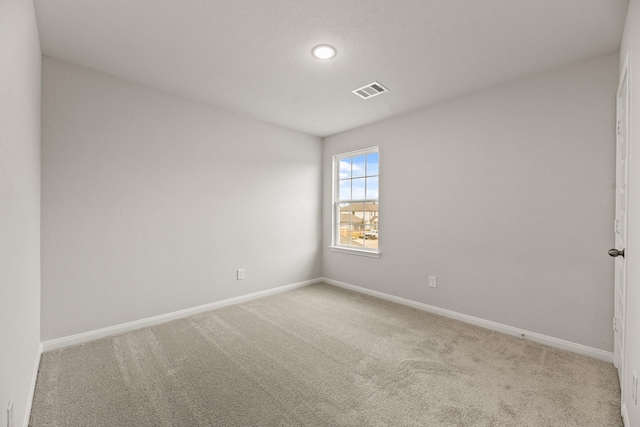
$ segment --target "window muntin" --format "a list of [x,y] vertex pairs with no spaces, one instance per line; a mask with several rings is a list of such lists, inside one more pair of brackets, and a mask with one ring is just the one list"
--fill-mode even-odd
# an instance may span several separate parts
[[378,253],[379,207],[379,156],[378,147],[334,156],[334,173],[335,189],[333,202],[334,206],[334,226],[333,247]]

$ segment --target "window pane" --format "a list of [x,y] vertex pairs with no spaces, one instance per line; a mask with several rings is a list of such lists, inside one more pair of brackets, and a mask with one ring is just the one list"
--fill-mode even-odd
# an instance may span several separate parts
[[378,202],[371,202],[366,204],[365,209],[365,247],[378,249]]
[[367,173],[366,171],[367,176],[378,175],[379,173],[379,154],[377,153],[371,153],[373,154],[368,154],[366,157],[366,167]]
[[375,224],[377,229],[378,216],[379,202],[370,202],[372,203],[368,203],[367,210],[369,210],[372,212],[371,221]]
[[350,204],[348,203],[340,203],[339,206],[339,222],[344,224],[348,224],[350,222],[349,220]]
[[[364,212],[361,210],[357,211],[352,211],[350,219],[352,228],[351,237],[351,245],[360,247],[364,246]],[[360,202],[359,206],[353,205],[352,206],[353,209],[358,208],[362,209],[362,205]]]
[[348,204],[340,204],[340,219],[339,228],[340,244],[349,246],[362,248],[364,245],[364,211],[355,211],[351,210],[362,206]]
[[364,200],[365,198],[365,178],[360,178],[356,179],[352,179],[352,199],[355,200]]
[[378,198],[378,178],[377,176],[375,177],[370,177],[366,178],[366,199],[369,200],[377,200]]
[[365,240],[364,244],[366,248],[378,248],[378,233],[377,228],[371,225],[365,225],[365,235],[364,233]]
[[351,241],[350,242],[349,228],[349,224],[345,224],[341,223],[340,225],[339,223],[339,241],[341,245],[350,245]]
[[350,203],[339,203],[337,206],[337,210],[338,225],[337,229],[339,238],[339,244],[344,245],[350,245],[350,229],[351,227],[349,219],[350,217],[349,209]]
[[351,158],[343,158],[345,159],[340,159],[339,164],[339,177],[340,179],[349,178],[351,177]]
[[340,180],[339,183],[339,191],[338,200],[347,200],[351,199],[351,181],[352,180],[349,179],[345,180]]
[[352,158],[352,177],[361,177],[365,176],[365,156],[358,156]]
[[365,204],[365,222],[368,224],[375,225],[377,229],[378,215],[378,203],[376,202],[370,202]]

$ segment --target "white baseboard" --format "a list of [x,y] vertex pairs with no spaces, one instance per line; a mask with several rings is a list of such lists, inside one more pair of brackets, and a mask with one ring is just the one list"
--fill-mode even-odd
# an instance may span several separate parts
[[203,312],[212,310],[279,293],[309,285],[321,282],[320,278],[305,281],[282,286],[203,305],[134,321],[56,339],[43,342],[42,347],[44,352],[80,344],[113,335],[159,324]]
[[621,406],[621,414],[623,421],[623,425],[626,427],[630,427],[630,423],[627,410],[626,404],[623,402]]
[[26,404],[25,414],[23,424],[24,427],[28,427],[29,424],[31,411],[34,397],[37,378],[42,352],[43,354],[43,346],[41,342],[38,346],[36,358],[29,390],[30,390]]
[[[275,294],[301,287],[322,282],[394,302],[411,307],[507,334],[519,337],[523,334],[529,340],[608,362],[613,363],[614,358],[613,353],[537,333],[528,331],[491,321],[426,304],[323,277],[300,282],[207,304],[109,327],[43,342],[40,349],[40,353],[80,344],[97,339],[129,331],[163,323],[195,314]],[[33,382],[35,388],[35,376]]]
[[322,278],[322,282],[357,292],[387,300],[411,307],[457,320],[492,330],[519,337],[523,334],[526,339],[553,347],[573,352],[607,362],[613,363],[614,359],[613,353],[560,339],[528,331],[491,321],[445,309],[403,298],[380,292],[342,282],[327,278]]

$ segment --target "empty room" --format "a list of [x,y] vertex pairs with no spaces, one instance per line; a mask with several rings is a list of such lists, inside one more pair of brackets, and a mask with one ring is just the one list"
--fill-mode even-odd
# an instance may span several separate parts
[[640,426],[640,249],[640,115],[634,101],[640,100],[640,0],[162,0],[1,0],[0,5],[0,427],[203,426]]

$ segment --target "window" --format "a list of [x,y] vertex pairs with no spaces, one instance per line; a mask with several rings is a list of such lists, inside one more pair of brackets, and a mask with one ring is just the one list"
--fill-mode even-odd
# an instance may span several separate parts
[[333,235],[333,249],[338,251],[349,252],[372,256],[379,256],[379,219],[378,215],[379,199],[379,156],[378,147],[334,156]]

